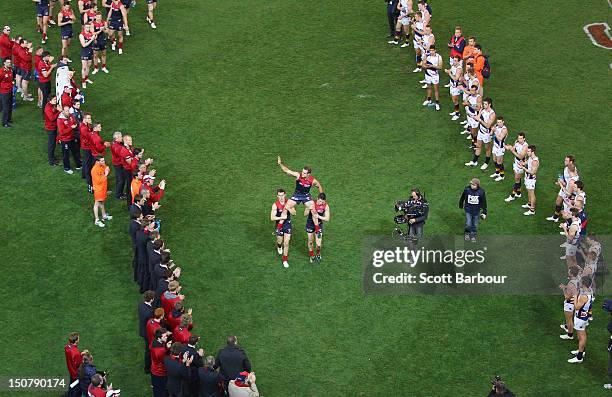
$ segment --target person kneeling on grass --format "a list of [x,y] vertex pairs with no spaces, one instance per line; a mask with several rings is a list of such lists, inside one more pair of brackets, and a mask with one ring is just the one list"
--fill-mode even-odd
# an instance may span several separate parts
[[101,212],[103,220],[111,220],[113,217],[106,213],[104,204],[107,197],[107,179],[110,169],[105,163],[104,157],[97,157],[95,164],[92,168],[91,172],[94,197],[94,204],[93,211],[95,219],[94,225],[101,227],[105,227],[105,225],[99,217],[99,209]]

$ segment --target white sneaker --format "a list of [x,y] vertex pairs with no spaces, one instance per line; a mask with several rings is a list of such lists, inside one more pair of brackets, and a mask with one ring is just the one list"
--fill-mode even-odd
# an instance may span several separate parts
[[489,176],[491,177],[489,178],[496,178],[498,175],[499,177],[499,175],[497,171]]
[[506,202],[510,202],[515,200],[516,198],[515,196],[511,195],[510,195],[505,199],[503,200]]
[[465,167],[466,166],[470,167],[477,166],[477,162],[472,161],[468,161],[470,162],[465,163]]
[[566,332],[568,332],[568,330],[566,324],[560,324],[560,328]]
[[65,173],[71,175],[75,172],[74,171],[70,169],[68,170],[64,170]]
[[85,82],[82,83],[82,88],[85,89],[87,88],[87,86]]
[[531,206],[527,203],[522,205],[521,204],[521,208],[529,209],[530,207]]
[[103,67],[102,70],[105,74],[108,74],[109,72],[109,70],[105,67]]
[[560,260],[566,260],[566,255],[564,255],[560,257]]
[[503,181],[505,178],[505,176],[499,175],[498,177],[493,180],[496,182]]
[[464,130],[459,133],[462,135],[469,134],[469,131],[468,130]]
[[422,70],[421,68],[417,67],[411,72],[416,73],[421,72]]
[[608,390],[612,389],[612,384],[605,384],[604,383],[603,388]]
[[467,124],[467,120],[464,120],[459,123],[462,125],[466,125]]
[[277,251],[278,255],[282,255],[283,251],[282,245],[281,247],[278,247],[277,245]]
[[126,30],[126,36],[131,36],[130,31],[128,30]]
[[581,363],[584,361],[580,359],[580,361],[577,357],[573,357],[575,358],[569,359],[566,361],[569,363]]
[[98,69],[97,67],[95,68],[94,68],[93,72],[92,70],[92,75],[94,75],[98,73]]
[[[569,352],[573,355],[577,355],[579,352],[579,350],[573,350]],[[583,358],[586,354],[586,353],[585,351],[583,354]]]
[[450,112],[449,115],[452,116],[456,114],[456,112],[454,111],[452,112]]
[[573,336],[570,336],[566,334],[562,334],[561,336],[560,334],[560,339],[567,340],[572,340],[574,339]]
[[458,114],[456,114],[452,116],[451,120],[454,121],[458,120],[460,117],[460,115]]
[[468,133],[467,137],[466,135],[466,140],[471,140],[472,138],[471,134]]
[[435,107],[436,111],[440,111],[440,106],[437,102],[435,105]]
[[92,82],[89,78],[85,80],[87,81],[86,82],[89,84],[93,84],[93,80]]
[[409,44],[407,43],[405,43],[400,46],[401,48],[405,48],[409,46]]
[[392,44],[397,45],[398,43],[399,42],[395,40],[392,40],[388,41],[388,44]]
[[283,261],[283,267],[285,268],[289,268],[289,265],[287,261]]
[[569,244],[566,242],[563,243],[558,247],[562,248],[566,248]]
[[535,211],[534,211],[530,209],[529,210],[523,213],[526,217],[527,216],[535,215]]
[[558,218],[554,216],[549,216],[551,217],[547,217],[546,220],[549,221],[558,222],[559,218]]
[[423,89],[425,89],[429,86],[427,84],[423,84],[421,87]]
[[482,170],[486,170],[488,168],[489,164],[487,163],[483,163],[480,168]]
[[112,51],[115,51],[116,49],[116,44],[117,43],[113,42],[112,41],[111,46]]
[[113,218],[114,217],[108,214],[107,214],[102,218],[105,220],[112,220]]
[[559,235],[566,236],[566,233],[563,231],[562,231],[558,233],[561,234]]
[[450,81],[448,84],[444,85],[445,88],[449,88],[451,86]]
[[118,53],[119,55],[123,54],[123,49],[121,48],[118,49]]
[[424,84],[426,83],[426,80],[422,79],[424,80],[420,80],[419,83]]
[[105,225],[101,220],[97,220],[93,223],[97,226],[104,229]]
[[432,103],[431,102],[430,100],[425,100],[427,101],[424,101],[422,105],[425,106],[427,106]]
[[152,29],[156,29],[156,26],[154,22],[150,22],[152,23],[150,25]]

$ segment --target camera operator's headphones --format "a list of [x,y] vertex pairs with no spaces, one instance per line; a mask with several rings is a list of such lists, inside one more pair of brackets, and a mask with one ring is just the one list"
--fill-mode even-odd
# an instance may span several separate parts
[[413,192],[417,194],[418,198],[421,199],[422,197],[421,193],[419,189],[415,187],[411,189],[411,193]]

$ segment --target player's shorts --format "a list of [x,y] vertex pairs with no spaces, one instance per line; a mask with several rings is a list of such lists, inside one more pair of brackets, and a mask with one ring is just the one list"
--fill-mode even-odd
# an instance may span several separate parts
[[121,1],[125,9],[127,10],[131,7],[132,1],[133,0],[123,0]]
[[558,193],[558,197],[559,195],[562,199],[566,199],[567,197],[565,190],[561,188]]
[[62,29],[61,32],[61,39],[64,40],[70,39],[73,37],[73,33],[72,29],[65,29],[67,30]]
[[[315,231],[315,225],[313,220],[309,217],[307,220],[305,229],[307,233],[314,233]],[[323,232],[323,221],[319,220],[319,230],[322,235]]]
[[577,246],[572,244],[567,243],[565,250],[566,256],[575,256],[577,251]]
[[404,26],[408,26],[410,23],[410,18],[406,17],[404,17],[404,18],[400,20],[401,25]]
[[564,312],[573,312],[574,310],[574,303],[570,302],[567,302],[567,300],[564,300]]
[[84,48],[82,49],[81,50],[81,57],[80,55],[81,60],[86,60],[88,61],[93,59],[93,48]]
[[280,229],[276,228],[275,232],[277,236],[284,236],[285,234],[290,235],[291,235],[292,230],[291,223],[290,221],[285,221]]
[[494,145],[492,149],[492,154],[495,156],[499,157],[504,155],[505,151],[505,147],[499,147],[495,145]]
[[49,16],[49,6],[43,5],[38,5],[37,8],[37,17],[40,17]]
[[470,128],[474,129],[479,127],[479,121],[470,117],[467,117],[467,124]]
[[106,40],[104,40],[100,42],[94,42],[93,45],[94,51],[102,51],[106,50]]
[[453,87],[452,84],[449,90],[451,96],[459,96],[462,92],[462,90],[457,87]]
[[425,74],[425,80],[426,84],[431,84],[435,85],[439,84],[439,75],[437,74],[433,76],[428,75],[430,74]]
[[413,47],[415,50],[419,49],[419,50],[421,49],[420,45],[417,41],[413,39]]
[[525,178],[524,183],[527,190],[534,190],[535,188],[536,182],[536,178]]
[[309,194],[304,194],[296,192],[295,191],[291,197],[291,201],[292,200],[299,204],[301,203],[303,204],[307,202],[312,201],[311,195],[308,193]]
[[479,129],[477,136],[477,140],[479,140],[486,144],[491,142],[492,138],[490,134],[491,133],[486,133]]
[[118,20],[112,19],[110,20],[109,21],[109,29],[116,31],[123,31],[123,20],[121,19],[116,19]]
[[22,80],[29,81],[31,78],[32,77],[31,70],[27,70],[19,68],[17,72],[22,78]]
[[587,325],[588,325],[588,320],[584,320],[580,319],[575,316],[574,317],[574,322],[573,320],[575,330],[583,331],[585,330]]
[[515,162],[513,162],[513,170],[515,174],[523,174],[524,172],[524,170],[518,166],[519,165]]

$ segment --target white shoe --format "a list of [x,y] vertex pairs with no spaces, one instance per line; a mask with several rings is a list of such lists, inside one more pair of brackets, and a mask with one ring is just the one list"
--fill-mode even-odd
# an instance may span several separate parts
[[391,40],[387,42],[389,43],[387,44],[390,44],[397,45],[399,42],[395,40]]
[[68,64],[69,63],[72,63],[73,61],[69,59],[67,59]]
[[489,164],[487,163],[483,163],[480,168],[482,170],[486,170],[488,168]]
[[560,324],[560,328],[566,332],[568,332],[568,330],[566,324]]
[[420,80],[419,83],[424,84],[426,83],[426,80],[422,79],[424,80]]
[[282,255],[283,251],[283,248],[281,247],[277,247],[277,251],[278,255]]
[[98,68],[94,68],[93,72],[92,70],[92,75],[94,75],[98,73]]
[[580,360],[576,357],[571,358],[573,359],[568,359],[567,362],[570,363],[582,363],[583,361],[581,358]]
[[559,235],[566,236],[566,233],[563,231],[562,231],[558,233],[561,234]]
[[429,86],[427,84],[423,84],[421,87],[423,89],[425,89]]
[[89,78],[85,80],[87,81],[86,82],[89,84],[93,84],[93,80],[92,82]]
[[471,134],[468,133],[467,137],[466,135],[466,140],[471,140],[472,138]]
[[150,25],[152,29],[156,29],[156,26],[154,22],[150,22],[152,23]]
[[569,244],[566,242],[563,243],[558,247],[562,248],[566,248]]
[[535,211],[534,211],[530,209],[529,210],[523,213],[526,217],[527,216],[535,215]]
[[409,46],[409,44],[407,43],[405,43],[400,46],[401,48],[405,48]]
[[[577,350],[573,350],[569,352],[573,355],[577,355],[579,352],[578,348]],[[586,354],[586,353],[585,351],[583,354],[583,358]]]
[[109,70],[105,67],[103,67],[102,70],[105,74],[108,74],[109,72]]
[[465,163],[465,167],[466,166],[470,167],[477,166],[477,162],[472,161],[468,161],[470,162]]
[[521,204],[521,208],[530,209],[530,205],[527,203],[522,205]]
[[424,101],[422,105],[425,106],[427,106],[432,103],[431,102],[430,100],[425,100],[427,101]]
[[289,268],[289,265],[287,261],[283,261],[283,267],[285,268]]
[[469,131],[468,130],[464,130],[459,133],[462,135],[469,134]]
[[451,120],[454,121],[458,120],[460,118],[459,114],[456,114],[452,116]]
[[105,220],[112,220],[113,218],[114,217],[108,214],[107,214],[102,218]]
[[493,180],[496,182],[503,181],[505,178],[505,176],[499,175],[498,177]]
[[564,255],[560,257],[560,260],[566,260],[566,255]]
[[450,81],[448,84],[444,85],[445,88],[449,88],[451,86]]
[[450,116],[453,116],[457,113],[454,111],[449,113]]
[[100,220],[98,220],[94,222],[95,225],[101,228],[104,228],[105,226],[105,224]]
[[570,338],[570,336],[566,334],[562,334],[561,336],[560,334],[560,339],[567,340],[572,340],[574,339],[572,335]]
[[131,36],[130,31],[128,30],[126,30],[126,36]]
[[68,170],[64,170],[65,173],[71,175],[75,172],[74,171],[70,169]]
[[506,202],[510,202],[515,200],[516,198],[515,196],[511,195],[509,196],[505,199],[503,200]]
[[554,216],[549,216],[551,217],[547,217],[546,220],[549,221],[558,222],[559,218]]
[[489,176],[491,177],[489,178],[496,178],[498,175],[499,177],[499,175],[497,171]]
[[467,124],[467,120],[464,120],[459,123],[462,125],[466,125]]
[[118,53],[119,55],[123,54],[123,49],[121,48],[118,49]]
[[146,18],[146,22],[150,24],[151,22],[150,18],[147,16]]
[[411,72],[416,73],[421,72],[422,70],[421,68],[417,67]]
[[436,111],[440,111],[440,106],[437,102],[435,105],[435,107]]
[[116,49],[116,44],[114,41],[112,44],[111,42],[111,47],[112,51],[115,51]]
[[612,384],[605,384],[604,383],[603,388],[608,390],[612,389]]

